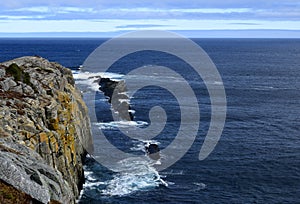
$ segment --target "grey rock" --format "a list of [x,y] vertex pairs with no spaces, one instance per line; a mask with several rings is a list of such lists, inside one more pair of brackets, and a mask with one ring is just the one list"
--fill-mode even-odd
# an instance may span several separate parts
[[56,63],[49,62],[49,61],[40,57],[23,57],[0,64],[0,70],[3,70],[14,62],[21,68],[24,73],[29,73],[30,79],[30,83],[22,80],[16,83],[12,77],[6,76],[4,71],[0,71],[4,77],[0,81],[0,92],[2,95],[0,106],[0,182],[4,181],[20,191],[43,203],[51,201],[56,201],[60,203],[75,203],[84,182],[83,177],[83,159],[86,153],[85,147],[92,149],[92,141],[88,111],[86,106],[82,99],[80,91],[76,89],[71,71]]
[[12,79],[14,78],[10,77],[4,80],[5,81],[0,81],[0,88],[1,86],[3,90],[6,91],[7,91],[16,86],[17,86],[17,83]]
[[0,67],[0,78],[3,78],[6,74],[5,69],[1,69]]
[[27,95],[31,95],[34,94],[34,91],[31,86],[24,84],[23,85],[23,93]]
[[[6,182],[14,186],[18,189],[25,192],[33,198],[40,201],[44,203],[48,203],[51,199],[61,201],[68,203],[72,202],[72,191],[70,187],[65,185],[62,175],[44,162],[42,158],[36,153],[30,149],[23,146],[19,144],[12,143],[8,141],[0,140],[1,142],[0,149],[3,151],[0,151],[0,178]],[[42,168],[43,173],[40,173]],[[59,184],[62,183],[63,185]]]
[[22,85],[18,85],[20,86],[9,87],[11,88],[8,90],[15,92],[22,94],[23,94],[23,90]]

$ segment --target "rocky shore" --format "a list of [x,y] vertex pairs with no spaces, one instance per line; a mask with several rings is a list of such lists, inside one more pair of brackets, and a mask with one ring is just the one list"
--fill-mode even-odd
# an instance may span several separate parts
[[92,139],[87,108],[81,97],[80,91],[76,89],[71,71],[56,63],[50,62],[40,57],[23,57],[0,64],[0,203],[75,203],[84,182],[83,161],[87,151],[82,147],[92,146]]

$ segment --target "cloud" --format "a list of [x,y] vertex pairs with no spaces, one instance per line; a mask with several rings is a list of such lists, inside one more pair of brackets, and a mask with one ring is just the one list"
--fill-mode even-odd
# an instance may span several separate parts
[[[199,7],[189,8],[172,8],[174,7],[178,7],[173,4],[168,5],[164,4],[160,7],[151,7],[151,4],[143,7],[130,7],[126,4],[120,3],[125,6],[121,7],[111,6],[113,7],[102,6],[89,7],[86,5],[85,7],[67,6],[33,6],[2,10],[1,15],[14,16],[32,16],[32,19],[39,19],[42,14],[44,19],[60,20],[71,19],[77,20],[82,19],[213,19],[220,20],[224,19],[233,20],[254,20],[258,19],[263,20],[300,20],[300,6],[296,7],[288,6],[284,3],[285,7],[280,7],[276,4],[272,7],[267,8],[263,3],[261,8],[253,8],[258,6],[246,7],[227,7],[221,8],[217,7],[203,8]],[[178,3],[178,1],[174,1]]]
[[28,15],[30,16],[22,15],[15,16],[11,15],[0,15],[0,20],[26,20],[24,19],[35,20],[44,19],[48,17],[50,16],[40,15],[34,15],[36,16]]
[[88,8],[93,8],[97,10],[107,9],[128,8],[140,8],[163,9],[189,9],[193,8],[198,9],[208,9],[215,8],[220,9],[237,8],[262,9],[271,9],[288,8],[292,8],[299,7],[300,5],[299,1],[293,0],[267,0],[263,1],[253,0],[229,0],[225,1],[215,0],[191,0],[187,1],[183,0],[165,0],[161,1],[145,0],[132,0],[128,1],[114,0],[95,0],[91,1],[71,0],[53,0],[49,1],[33,0],[10,0],[1,2],[1,10],[16,9],[30,7],[65,7]]
[[[42,20],[34,21],[29,19],[27,20],[0,20],[0,30],[3,32],[22,32],[26,33],[31,32],[112,32],[134,30],[144,29],[146,27],[130,27],[130,25],[141,25],[141,20],[105,20],[101,21],[83,20],[62,20],[58,21],[48,20]],[[143,25],[154,25],[162,28],[165,30],[230,30],[253,29],[278,29],[293,30],[300,27],[300,23],[297,21],[265,21],[251,20],[247,21],[233,20],[188,20],[184,19],[154,20],[143,19]],[[14,26],[10,26],[13,22]],[[252,27],[249,27],[250,23]]]
[[36,13],[34,12],[42,13],[46,13],[50,11],[50,7],[44,7],[41,6],[37,7],[27,7],[15,9],[11,9],[7,11],[12,12],[31,12]]
[[251,0],[230,0],[226,1],[214,0],[189,0],[188,2],[183,0],[165,0],[161,1],[139,0],[124,1],[114,0],[95,0],[91,1],[71,0],[53,0],[49,1],[31,0],[10,0],[1,2],[0,15],[0,32],[13,29],[20,30],[27,32],[99,32],[113,32],[125,30],[154,29],[181,30],[205,30],[226,29],[230,30],[237,29],[296,29],[300,30],[300,3],[294,0],[287,0],[283,1],[275,0],[267,0],[263,1]]
[[227,13],[242,13],[249,12],[252,10],[248,8],[204,8],[199,8],[179,9],[168,9],[150,8],[144,7],[142,8],[129,8],[111,9],[107,9],[103,11],[105,12],[110,11],[129,12],[127,13],[136,12],[142,12],[165,13],[209,13],[217,14],[220,13],[222,14]]
[[236,23],[229,23],[229,25],[261,25],[258,23],[250,23],[242,22],[238,22]]
[[166,27],[167,25],[149,24],[136,24],[132,25],[124,25],[116,26],[116,28],[125,29],[123,28],[130,29],[145,28],[150,28],[154,29],[160,27]]
[[41,6],[37,7],[27,7],[15,9],[11,9],[7,11],[10,12],[20,12],[37,13],[61,13],[66,14],[75,12],[76,13],[95,13],[94,9],[92,8],[87,8],[69,7],[50,7]]

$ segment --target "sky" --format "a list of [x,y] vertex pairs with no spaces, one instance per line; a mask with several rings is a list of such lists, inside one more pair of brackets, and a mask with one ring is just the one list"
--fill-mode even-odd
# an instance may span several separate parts
[[192,36],[203,37],[217,37],[221,35],[231,37],[250,37],[254,36],[269,37],[300,37],[300,0],[266,0],[262,1],[252,0],[153,0],[129,0],[125,1],[113,0],[53,0],[49,1],[33,0],[10,0],[1,2],[0,11],[0,36],[4,36],[8,37],[13,36],[60,36],[69,35],[80,36],[101,35],[110,37],[125,32],[139,30],[169,30]]

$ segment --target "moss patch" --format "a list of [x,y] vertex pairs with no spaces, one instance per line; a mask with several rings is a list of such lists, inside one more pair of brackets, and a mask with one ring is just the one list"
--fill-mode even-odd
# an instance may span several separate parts
[[28,85],[32,86],[32,83],[30,81],[30,77],[29,73],[24,73],[23,82]]
[[30,81],[30,77],[29,73],[24,72],[16,63],[12,63],[9,67],[6,68],[6,74],[10,75],[15,78],[13,79],[16,81],[21,81],[26,84],[30,86],[32,86],[32,83]]
[[12,64],[7,68],[6,69],[6,74],[8,74],[12,76],[13,76],[15,81],[21,81],[22,74],[22,70],[21,69],[17,64],[14,63]]

